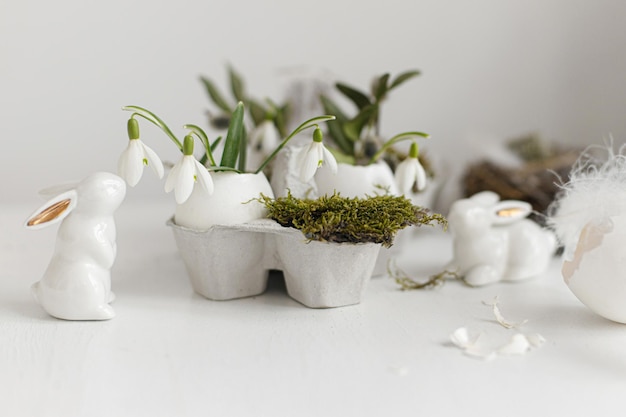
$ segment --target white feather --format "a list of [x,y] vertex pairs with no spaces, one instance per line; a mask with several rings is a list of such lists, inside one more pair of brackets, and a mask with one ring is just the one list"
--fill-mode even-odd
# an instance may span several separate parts
[[599,147],[591,147],[582,153],[571,171],[569,181],[561,187],[561,191],[550,208],[549,222],[562,243],[567,247],[574,246],[583,227],[591,222],[601,222],[616,215],[626,213],[626,145],[622,145],[616,153],[611,145],[601,148],[608,154],[605,160],[594,157],[592,151]]

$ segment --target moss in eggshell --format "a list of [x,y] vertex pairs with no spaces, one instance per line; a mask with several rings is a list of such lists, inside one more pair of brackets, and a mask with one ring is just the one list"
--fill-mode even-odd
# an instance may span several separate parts
[[335,194],[314,199],[298,199],[289,194],[287,196],[275,199],[262,195],[259,199],[268,210],[268,217],[276,221],[283,226],[297,228],[310,240],[344,243],[379,243],[386,247],[390,247],[397,232],[405,227],[438,224],[445,229],[448,221],[440,214],[430,213],[427,209],[413,205],[410,200],[402,196],[383,195],[364,198],[348,198]]

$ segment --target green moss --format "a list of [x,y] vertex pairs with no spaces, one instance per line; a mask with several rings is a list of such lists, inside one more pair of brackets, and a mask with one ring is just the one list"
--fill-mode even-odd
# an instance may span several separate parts
[[440,214],[430,214],[427,209],[415,206],[407,198],[386,195],[364,198],[346,198],[336,194],[315,199],[299,199],[289,195],[275,200],[263,195],[259,199],[269,211],[268,217],[276,221],[283,226],[297,228],[310,240],[337,242],[364,243],[368,242],[379,243],[386,247],[391,246],[396,233],[405,227],[438,224],[446,228],[447,220]]

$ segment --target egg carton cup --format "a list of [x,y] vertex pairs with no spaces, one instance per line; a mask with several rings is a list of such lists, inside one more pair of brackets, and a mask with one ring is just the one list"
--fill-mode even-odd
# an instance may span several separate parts
[[228,300],[258,295],[266,291],[269,270],[281,270],[284,276],[287,292],[291,298],[310,308],[326,308],[346,306],[360,303],[364,292],[372,275],[381,245],[373,243],[341,243],[310,241],[298,230],[280,225],[273,220],[263,219],[236,225],[216,225],[205,231],[199,231],[176,225],[171,219],[167,223],[173,230],[174,236],[193,288],[197,293],[211,300]]

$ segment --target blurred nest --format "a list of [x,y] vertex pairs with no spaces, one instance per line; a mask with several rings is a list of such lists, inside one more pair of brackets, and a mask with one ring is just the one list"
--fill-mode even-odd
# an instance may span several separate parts
[[547,144],[535,134],[511,141],[507,145],[508,149],[522,161],[518,167],[503,167],[491,161],[485,160],[469,166],[464,175],[462,184],[464,196],[470,196],[478,192],[487,190],[496,192],[504,199],[522,200],[528,202],[538,214],[532,214],[531,218],[543,225],[543,215],[559,190],[559,184],[566,182],[569,176],[570,171],[579,156],[580,150],[574,149],[567,149],[557,146]]

